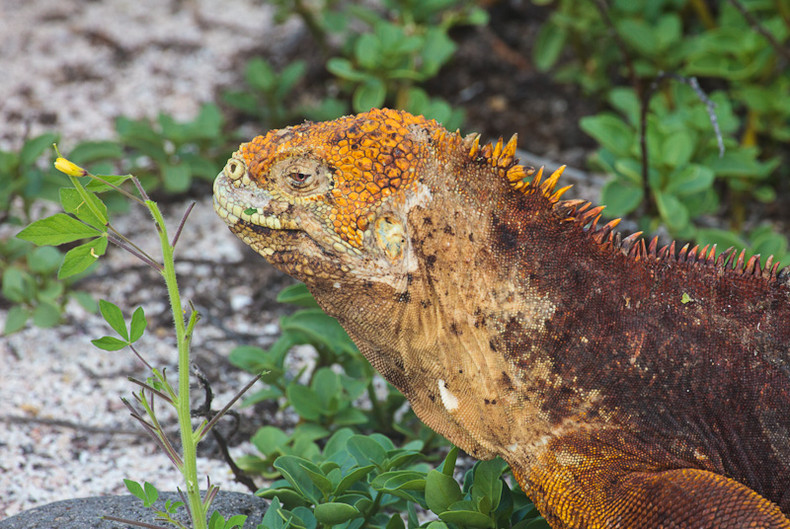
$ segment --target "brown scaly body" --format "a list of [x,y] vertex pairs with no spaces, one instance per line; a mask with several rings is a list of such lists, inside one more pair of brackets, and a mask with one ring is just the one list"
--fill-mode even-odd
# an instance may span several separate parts
[[597,226],[600,210],[580,201],[561,201],[556,173],[544,181],[514,161],[515,141],[480,146],[476,137],[447,132],[435,122],[392,110],[374,110],[326,123],[310,123],[269,133],[242,145],[215,182],[215,207],[234,233],[279,268],[305,282],[325,310],[337,318],[375,368],[404,393],[424,422],[471,454],[484,459],[498,454],[509,462],[521,485],[554,528],[653,527],[790,528],[790,292],[785,271],[729,251],[717,255],[715,249],[660,247],[633,236],[622,239],[612,231],[617,222]]

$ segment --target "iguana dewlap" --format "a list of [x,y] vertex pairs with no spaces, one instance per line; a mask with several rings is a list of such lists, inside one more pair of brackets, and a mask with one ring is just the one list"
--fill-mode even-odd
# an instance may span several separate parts
[[272,131],[240,146],[214,184],[215,208],[234,233],[278,268],[305,282],[321,306],[341,323],[369,361],[406,396],[421,420],[468,452],[480,458],[503,457],[552,527],[790,528],[790,292],[786,269],[729,251],[717,255],[715,248],[659,247],[633,236],[622,239],[612,231],[617,222],[598,226],[600,210],[583,201],[563,201],[555,187],[559,172],[544,180],[514,161],[515,140],[480,146],[477,137],[448,132],[437,123],[399,111],[374,109],[364,114]]

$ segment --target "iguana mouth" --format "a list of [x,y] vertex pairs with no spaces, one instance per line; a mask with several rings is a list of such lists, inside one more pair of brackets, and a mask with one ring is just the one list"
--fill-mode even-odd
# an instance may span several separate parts
[[257,188],[254,184],[238,180],[232,180],[223,171],[218,174],[213,186],[214,196],[214,209],[221,218],[231,226],[241,223],[251,227],[262,227],[274,230],[293,230],[302,231],[294,220],[282,216],[288,205],[274,201],[268,192]]

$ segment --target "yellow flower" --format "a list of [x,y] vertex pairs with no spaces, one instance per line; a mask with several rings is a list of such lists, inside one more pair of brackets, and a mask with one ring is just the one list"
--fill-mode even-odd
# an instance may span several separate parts
[[62,157],[58,157],[54,163],[55,168],[64,173],[70,176],[81,177],[88,175],[88,171],[68,160]]

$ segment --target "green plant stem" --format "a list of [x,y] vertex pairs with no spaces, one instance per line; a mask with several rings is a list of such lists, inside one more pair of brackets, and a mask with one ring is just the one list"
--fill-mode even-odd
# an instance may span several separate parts
[[[194,529],[207,529],[206,514],[199,490],[196,460],[197,441],[191,423],[190,381],[189,338],[176,278],[174,258],[174,247],[170,244],[164,220],[156,203],[150,199],[145,202],[156,223],[163,254],[163,268],[162,272],[168,291],[177,339],[178,349],[178,393],[176,401],[182,445],[183,465],[181,471],[186,483],[186,494],[192,516]],[[194,312],[190,319],[190,332],[197,318]]]
[[387,427],[387,424],[385,412],[379,400],[376,395],[375,389],[373,386],[372,382],[369,382],[367,386],[367,393],[370,400],[373,413],[377,420],[380,426],[378,427]]
[[378,513],[382,498],[383,493],[377,492],[376,496],[371,506],[365,514],[363,522],[359,529],[365,529],[368,525],[372,517],[377,513]]

